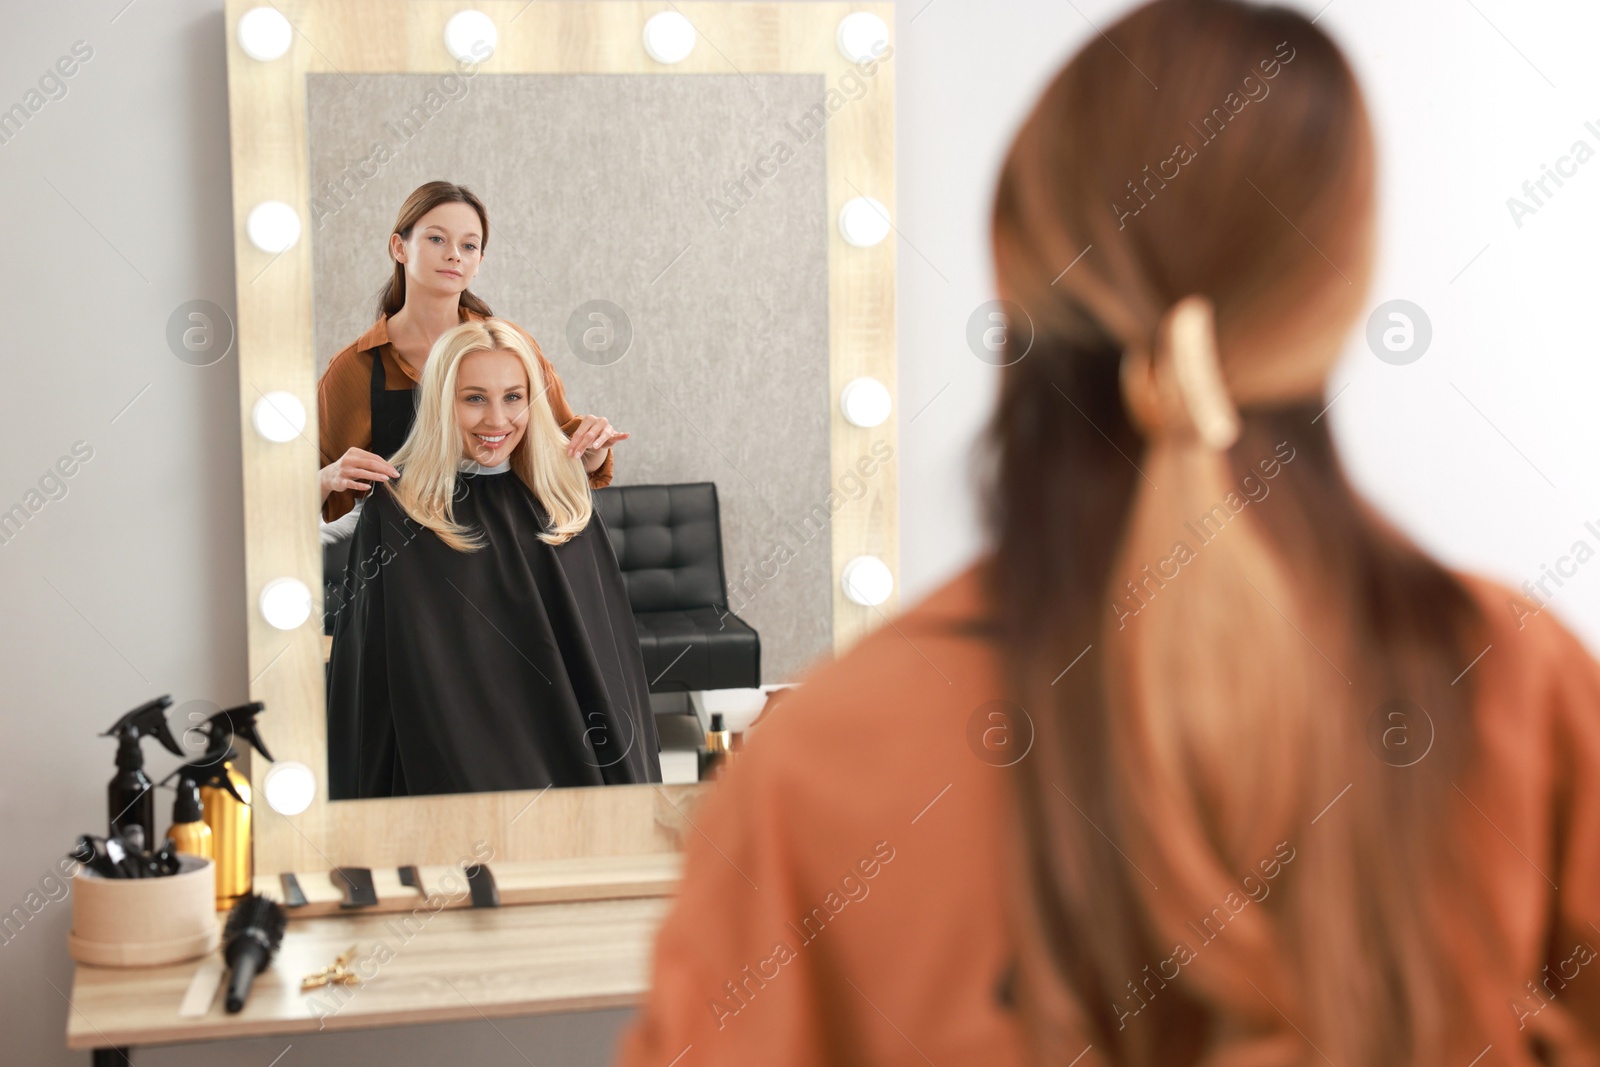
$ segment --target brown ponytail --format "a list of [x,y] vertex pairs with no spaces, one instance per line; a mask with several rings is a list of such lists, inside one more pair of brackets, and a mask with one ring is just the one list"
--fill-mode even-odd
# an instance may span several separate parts
[[[1436,1065],[1463,997],[1447,950],[1441,893],[1475,916],[1452,832],[1452,779],[1473,755],[1471,674],[1452,684],[1479,649],[1480,617],[1466,589],[1362,503],[1342,472],[1323,414],[1325,378],[1363,301],[1370,268],[1375,184],[1371,129],[1355,78],[1336,46],[1299,13],[1224,0],[1157,0],[1098,35],[1055,78],[1018,134],[1001,172],[991,221],[998,286],[1013,315],[1008,346],[1032,345],[1005,369],[988,445],[985,512],[994,551],[985,570],[1009,681],[1037,736],[1015,773],[1023,851],[1021,999],[1040,1061],[1064,1064],[1084,1050],[1051,1045],[1067,1027],[1093,1044],[1080,1066],[1305,1063]],[[1218,448],[1178,418],[1160,419],[1129,393],[1125,361],[1160,349],[1169,308],[1197,294],[1215,308],[1215,341],[1227,395],[1237,407],[1237,440]],[[1374,745],[1372,726],[1396,700],[1406,702],[1421,760]]]
[[[404,200],[392,232],[407,240],[416,223],[433,208],[446,203],[465,203],[474,209],[479,217],[482,229],[480,249],[486,251],[489,238],[489,226],[486,210],[479,198],[465,186],[443,181],[432,181],[419,186]],[[405,265],[395,260],[390,278],[378,294],[376,318],[392,316],[404,306],[406,291]],[[493,317],[488,304],[470,291],[462,291],[459,305],[484,317]]]

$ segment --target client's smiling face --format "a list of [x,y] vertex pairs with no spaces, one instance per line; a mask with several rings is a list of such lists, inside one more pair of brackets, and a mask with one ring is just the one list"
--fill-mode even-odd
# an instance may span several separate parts
[[525,433],[529,409],[529,384],[524,363],[515,353],[505,350],[473,352],[463,358],[457,372],[455,408],[466,454],[484,466],[498,466],[509,457]]

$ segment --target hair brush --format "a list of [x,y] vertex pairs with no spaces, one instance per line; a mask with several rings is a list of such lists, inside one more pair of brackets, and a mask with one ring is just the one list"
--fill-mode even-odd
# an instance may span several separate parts
[[268,967],[280,944],[288,921],[287,913],[281,905],[267,897],[252,893],[239,899],[232,908],[226,923],[224,935],[224,958],[232,973],[226,997],[226,1011],[234,1014],[242,1009],[256,974]]

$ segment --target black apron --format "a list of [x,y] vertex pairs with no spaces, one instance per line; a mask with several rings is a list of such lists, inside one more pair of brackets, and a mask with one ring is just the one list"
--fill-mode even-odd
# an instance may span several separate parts
[[389,460],[405,441],[415,420],[417,392],[415,388],[391,391],[387,389],[381,349],[374,349],[370,385],[371,439],[368,450]]
[[[371,424],[371,438],[367,450],[390,460],[407,438],[415,420],[417,392],[416,388],[388,391],[381,348],[372,350],[372,368],[370,376],[369,397]],[[324,634],[333,634],[337,614],[344,606],[347,598],[340,594],[344,587],[350,552],[349,541],[342,541],[323,546],[323,563],[325,590]]]

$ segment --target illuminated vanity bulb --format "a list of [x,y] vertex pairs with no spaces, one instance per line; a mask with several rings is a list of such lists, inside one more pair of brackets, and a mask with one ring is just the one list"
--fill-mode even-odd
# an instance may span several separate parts
[[840,232],[846,242],[857,247],[871,247],[881,242],[890,232],[890,221],[887,209],[881,202],[869,197],[856,197],[846,202],[840,212],[839,221]]
[[660,12],[652,17],[645,24],[643,36],[644,47],[651,57],[663,64],[675,64],[687,57],[694,48],[697,36],[694,27],[686,17],[679,12]]
[[265,201],[255,206],[247,217],[246,227],[248,237],[252,244],[263,252],[274,255],[287,251],[297,242],[301,231],[301,223],[297,213],[290,205],[280,201]]
[[881,18],[869,12],[855,12],[842,19],[837,27],[836,40],[840,52],[853,63],[861,63],[875,58],[886,49],[888,42],[888,28]]
[[292,392],[276,391],[263,395],[252,408],[252,422],[259,435],[272,442],[283,443],[293,440],[304,431],[307,419],[306,411],[300,400]]
[[274,763],[264,779],[263,789],[268,805],[278,813],[291,816],[304,812],[310,805],[316,794],[316,778],[310,767],[300,761],[287,760]]
[[280,630],[292,630],[302,625],[311,616],[312,602],[310,590],[298,579],[284,577],[271,580],[262,589],[259,600],[260,611],[269,624]]
[[497,29],[492,19],[481,11],[465,10],[455,14],[447,21],[444,32],[445,45],[450,54],[461,63],[481,62],[492,55],[497,43]]
[[845,419],[853,425],[866,428],[880,426],[888,417],[892,408],[892,399],[887,388],[875,378],[861,377],[848,382],[841,392],[841,405]]
[[278,59],[288,51],[292,43],[293,33],[291,25],[283,14],[274,7],[262,6],[250,9],[241,17],[237,27],[237,37],[240,47],[248,56],[259,61],[270,61]]
[[847,562],[842,573],[842,584],[846,596],[855,603],[866,606],[875,606],[886,602],[893,589],[893,577],[887,565],[876,556],[858,556]]

